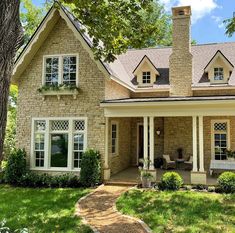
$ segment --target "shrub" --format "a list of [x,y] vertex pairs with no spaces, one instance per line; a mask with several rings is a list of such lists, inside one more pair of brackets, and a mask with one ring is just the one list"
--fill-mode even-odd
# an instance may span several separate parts
[[88,187],[97,185],[100,181],[101,176],[100,161],[100,155],[98,151],[95,151],[91,149],[88,149],[83,155],[81,162],[81,166],[80,179],[81,183],[84,187]]
[[217,180],[219,188],[222,192],[229,193],[235,193],[235,173],[231,172],[225,172],[223,173],[219,176]]
[[46,174],[39,174],[32,172],[29,171],[21,177],[20,184],[21,186],[28,187],[44,187],[59,188],[70,187],[72,188],[79,187],[81,186],[79,180],[78,176],[71,174],[65,174],[61,175],[53,176]]
[[179,174],[175,172],[166,172],[162,177],[160,182],[159,184],[159,188],[162,190],[179,190],[183,183],[183,180]]
[[13,184],[17,184],[19,183],[21,178],[26,172],[26,154],[25,150],[21,149],[14,149],[9,156],[7,163],[6,162],[5,173],[4,178],[7,183]]

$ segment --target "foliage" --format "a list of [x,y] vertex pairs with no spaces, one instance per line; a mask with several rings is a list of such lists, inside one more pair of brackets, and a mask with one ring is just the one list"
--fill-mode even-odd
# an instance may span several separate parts
[[3,233],[12,233],[10,232],[15,233],[27,233],[29,232],[27,228],[13,230],[11,229],[7,226],[6,225],[6,220],[2,220],[4,221],[0,222],[0,232]]
[[226,32],[225,32],[227,36],[232,37],[235,31],[235,14],[234,17],[226,20],[224,20],[224,22],[226,26]]
[[235,193],[235,173],[233,172],[225,172],[223,173],[219,176],[217,181],[218,183],[218,185],[222,192],[229,193]]
[[171,44],[171,28],[170,17],[166,13],[163,6],[158,1],[148,0],[143,1],[141,0],[126,1],[120,0],[100,0],[98,4],[94,4],[94,0],[83,0],[79,1],[65,0],[61,0],[60,2],[68,4],[76,16],[86,28],[89,35],[93,43],[93,49],[96,59],[103,59],[110,62],[115,61],[115,55],[118,55],[124,52],[129,48],[140,48],[159,45],[167,45]]
[[234,158],[235,156],[235,151],[229,150],[227,148],[226,152],[226,156],[229,158]]
[[57,175],[52,176],[47,174],[40,174],[33,172],[29,171],[21,177],[20,181],[18,184],[19,186],[28,187],[42,187],[59,188],[63,188],[67,187],[74,188],[81,187],[78,176],[68,173],[67,174]]
[[141,177],[143,178],[152,179],[153,177],[153,175],[149,172],[148,171],[143,169],[142,171],[141,169]]
[[16,127],[16,108],[17,102],[18,90],[17,86],[13,85],[11,85],[10,90],[10,94],[8,102],[8,114],[7,119],[6,134],[4,144],[4,159],[7,159],[8,156],[12,151],[15,147],[15,143]]
[[38,89],[39,92],[41,93],[45,91],[54,91],[69,90],[79,90],[79,89],[76,85],[68,84],[62,84],[58,85],[45,85]]
[[12,184],[16,184],[20,183],[20,180],[22,176],[26,173],[26,154],[25,150],[21,149],[14,149],[9,156],[5,169],[4,178],[7,183]]
[[179,174],[175,172],[167,172],[164,174],[163,175],[159,184],[159,188],[162,190],[179,190],[180,188],[183,184],[183,180]]
[[235,211],[234,205],[235,201],[235,195],[198,192],[187,191],[173,192],[166,191],[162,192],[152,190],[132,189],[119,198],[116,203],[118,210],[125,214],[140,218],[142,220],[153,230],[153,233],[164,233],[168,232],[181,233],[192,232],[223,233],[225,232],[230,233],[234,233]]
[[27,228],[29,232],[35,232],[40,233],[51,232],[70,233],[74,232],[85,233],[92,233],[92,230],[88,226],[84,226],[80,218],[75,215],[75,205],[80,198],[89,193],[89,189],[83,189],[79,188],[73,189],[68,188],[60,189],[44,189],[36,188],[38,189],[13,187],[0,185],[0,222],[4,219],[7,220],[6,224],[11,230]]
[[83,154],[81,161],[81,165],[80,180],[81,184],[85,187],[95,186],[96,185],[100,182],[101,176],[100,152],[89,149]]

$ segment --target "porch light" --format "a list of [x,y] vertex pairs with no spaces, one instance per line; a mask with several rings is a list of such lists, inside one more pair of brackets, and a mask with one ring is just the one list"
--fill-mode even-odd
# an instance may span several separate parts
[[158,136],[161,134],[160,128],[157,128],[156,133]]

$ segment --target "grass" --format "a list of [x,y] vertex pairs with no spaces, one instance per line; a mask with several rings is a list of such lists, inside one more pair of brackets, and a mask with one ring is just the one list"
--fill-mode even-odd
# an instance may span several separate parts
[[194,192],[187,191],[169,192],[145,191],[134,189],[124,194],[118,199],[116,204],[118,210],[125,214],[140,218],[156,233],[169,233],[173,232],[188,233],[235,233],[235,195],[226,195],[210,193]]
[[83,196],[87,194],[90,190],[86,189],[42,189],[20,188],[1,185],[0,188],[0,222],[4,219],[7,221],[6,225],[14,230],[17,229],[28,228],[29,232],[45,233],[60,232],[73,233],[71,232],[88,233],[92,232],[91,229],[81,223],[81,219],[75,216],[74,215],[76,202]]

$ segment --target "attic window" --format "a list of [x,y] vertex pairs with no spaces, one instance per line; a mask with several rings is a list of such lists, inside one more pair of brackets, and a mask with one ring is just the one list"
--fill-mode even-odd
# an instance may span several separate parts
[[180,10],[179,12],[178,10],[178,15],[185,15],[185,11],[184,10]]
[[219,67],[221,68],[214,68],[214,80],[216,81],[220,81],[224,79],[224,75],[223,68]]
[[148,72],[143,72],[142,75],[142,83],[145,84],[150,84],[151,82],[151,72],[147,71]]

